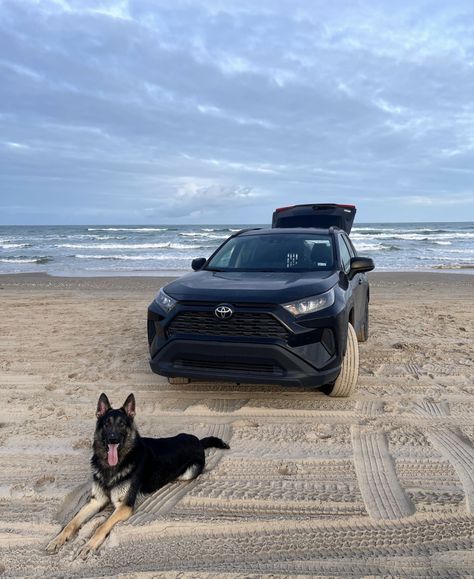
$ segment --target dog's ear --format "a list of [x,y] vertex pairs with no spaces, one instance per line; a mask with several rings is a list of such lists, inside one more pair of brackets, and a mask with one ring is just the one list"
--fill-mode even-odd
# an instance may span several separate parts
[[129,418],[133,420],[133,419],[135,415],[135,400],[134,395],[132,392],[127,398],[122,407],[125,412]]
[[96,414],[97,418],[99,418],[103,416],[111,407],[110,403],[107,397],[104,393],[102,393],[99,398],[97,406]]

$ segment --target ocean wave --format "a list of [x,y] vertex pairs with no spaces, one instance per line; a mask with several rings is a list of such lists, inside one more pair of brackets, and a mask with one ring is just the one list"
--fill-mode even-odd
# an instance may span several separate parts
[[89,238],[87,239],[106,240],[124,240],[128,238],[127,236],[119,236],[99,235],[85,235],[84,237]]
[[[373,227],[358,227],[356,226],[352,228],[352,232],[357,232],[363,235],[380,234],[393,232],[399,234],[417,234],[428,235],[442,233],[446,233],[451,234],[454,230],[439,228],[434,229],[430,228],[399,228],[379,227],[381,228]],[[457,232],[461,233],[465,230],[462,230]],[[468,232],[470,231],[466,230],[464,231]]]
[[355,246],[358,252],[382,251],[402,251],[401,248],[395,245],[379,243],[374,244],[354,243]]
[[202,233],[203,232],[209,233],[226,232],[233,232],[231,233],[237,232],[242,230],[241,226],[238,228],[201,228]]
[[214,239],[219,240],[226,239],[230,236],[228,235],[218,235],[208,232],[203,233],[203,232],[185,232],[181,233],[178,233],[179,236],[202,239]]
[[29,243],[18,243],[6,242],[2,242],[1,241],[0,246],[1,247],[5,249],[13,249],[28,248],[33,247],[33,245]]
[[456,262],[460,262],[467,263],[472,262],[473,258],[468,256],[466,257],[457,257],[441,255],[434,256],[426,256],[420,255],[422,256],[415,256],[415,259],[422,261],[444,261],[453,262],[453,258]]
[[409,241],[434,241],[460,239],[469,239],[474,238],[474,232],[466,232],[462,233],[458,232],[450,232],[448,233],[439,233],[429,236],[419,233],[379,233],[371,235],[372,236],[357,234],[351,234],[351,240],[361,239],[365,241],[372,239],[376,240],[381,239],[406,240]]
[[156,228],[144,227],[136,228],[114,227],[110,227],[108,228],[87,228],[87,231],[118,231],[141,232],[154,232],[167,231],[171,229],[167,228]]
[[[470,248],[456,249],[446,249],[445,248],[444,253],[450,253],[448,254],[454,253],[459,254],[457,253],[464,254],[474,254],[474,247],[468,247]],[[433,251],[436,251],[434,248]]]
[[75,234],[63,235],[55,237],[54,239],[61,238],[59,239],[74,240],[88,240],[92,239],[99,240],[125,240],[130,237],[127,235],[109,235],[87,234],[79,234]]
[[177,249],[181,250],[196,249],[205,249],[213,246],[190,244],[184,244],[169,242],[162,242],[164,243],[128,244],[59,244],[57,248],[78,249],[97,249],[108,250],[125,249],[129,250],[152,249]]
[[393,231],[394,232],[398,230],[394,229],[383,229],[363,228],[353,227],[351,230],[351,237],[358,236],[374,235],[379,234],[385,232]]
[[0,262],[9,263],[28,263],[45,264],[54,261],[54,258],[50,256],[30,256],[32,257],[24,256],[8,256],[0,258]]

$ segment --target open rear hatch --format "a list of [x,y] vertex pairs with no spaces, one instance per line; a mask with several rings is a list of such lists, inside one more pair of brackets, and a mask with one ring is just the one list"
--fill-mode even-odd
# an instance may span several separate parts
[[272,219],[272,227],[275,228],[313,227],[326,229],[332,226],[336,226],[350,234],[357,208],[353,205],[329,204],[305,204],[279,208],[274,211]]

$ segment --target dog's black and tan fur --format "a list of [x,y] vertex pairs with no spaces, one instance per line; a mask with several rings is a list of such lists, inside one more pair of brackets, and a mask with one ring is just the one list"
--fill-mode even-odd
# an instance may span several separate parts
[[141,438],[134,423],[135,409],[134,395],[130,393],[121,409],[112,409],[106,394],[101,394],[97,407],[97,421],[93,445],[93,455],[91,461],[93,479],[91,499],[64,528],[58,536],[48,544],[47,551],[53,553],[74,536],[84,523],[111,502],[115,509],[111,516],[99,527],[81,551],[80,555],[85,558],[89,553],[97,550],[115,525],[119,522],[126,520],[132,515],[137,495],[150,493],[175,480],[189,480],[195,478],[203,471],[205,464],[204,450],[211,447],[225,449],[229,448],[227,444],[217,437],[208,437],[200,440],[195,436],[183,433],[171,438]]

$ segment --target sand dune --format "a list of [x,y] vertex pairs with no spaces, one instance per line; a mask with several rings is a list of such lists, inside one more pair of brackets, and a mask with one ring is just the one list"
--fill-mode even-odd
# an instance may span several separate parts
[[[361,345],[361,370],[357,394],[348,399],[333,400],[315,391],[286,389],[273,386],[202,383],[171,385],[148,370],[145,325],[146,308],[164,279],[138,278],[71,279],[29,275],[0,277],[2,312],[0,323],[0,385],[3,393],[0,411],[0,570],[5,576],[250,577],[309,575],[317,578],[338,576],[465,577],[474,574],[474,362],[472,353],[474,308],[474,275],[432,274],[373,274],[370,342]],[[85,497],[88,466],[96,400],[103,390],[116,406],[132,391],[137,399],[137,423],[143,435],[164,436],[183,431],[220,436],[230,443],[231,451],[210,451],[205,473],[195,481],[174,483],[146,499],[127,523],[117,526],[98,555],[79,561],[73,556],[105,514],[88,523],[75,541],[54,557],[43,552],[47,542],[59,529],[58,515],[66,495],[70,493],[69,511]],[[59,518],[69,515],[64,507]]]

